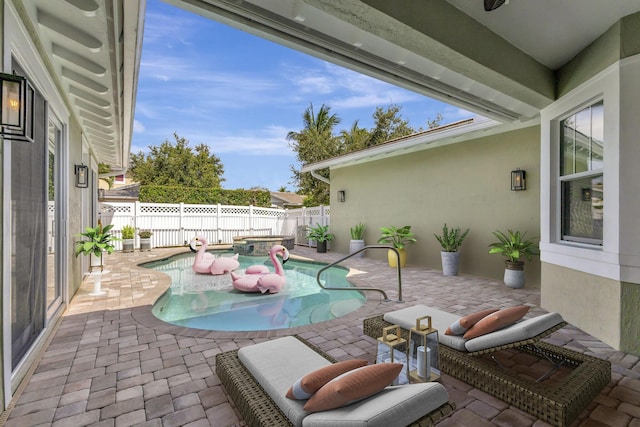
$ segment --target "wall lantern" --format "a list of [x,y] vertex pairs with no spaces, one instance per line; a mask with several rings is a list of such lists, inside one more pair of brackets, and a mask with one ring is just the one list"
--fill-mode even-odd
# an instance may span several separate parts
[[339,190],[338,193],[338,201],[341,202],[345,202],[345,198],[346,194],[345,190]]
[[24,77],[13,74],[0,73],[0,83],[1,100],[0,109],[1,113],[0,132],[3,139],[11,140],[33,142],[34,126],[33,127],[34,90]]
[[520,191],[526,189],[526,172],[518,168],[518,169],[511,172],[511,191]]
[[78,188],[88,188],[88,166],[83,164],[79,165],[75,165],[75,186]]

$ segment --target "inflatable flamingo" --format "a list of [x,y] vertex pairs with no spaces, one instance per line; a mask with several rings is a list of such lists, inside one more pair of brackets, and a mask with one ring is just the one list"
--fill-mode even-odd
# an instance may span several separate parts
[[[206,251],[208,240],[203,236],[196,236],[190,241],[189,246],[192,251],[196,253],[195,259],[192,268],[197,273],[217,275],[225,274],[239,268],[238,253],[231,257],[217,257],[207,252]],[[200,249],[196,250],[197,241],[201,243]]]
[[[269,256],[275,267],[275,273],[249,274],[241,275],[231,272],[233,287],[242,292],[260,292],[264,293],[268,291],[271,293],[277,293],[285,285],[286,281],[284,274],[284,270],[282,266],[289,258],[289,252],[283,245],[274,245],[269,252]],[[276,256],[279,253],[282,257],[282,265]],[[250,270],[251,268],[246,269]]]

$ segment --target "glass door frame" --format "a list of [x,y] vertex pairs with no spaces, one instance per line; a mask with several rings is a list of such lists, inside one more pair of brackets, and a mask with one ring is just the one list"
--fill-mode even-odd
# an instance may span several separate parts
[[[67,275],[67,266],[65,254],[67,254],[67,247],[68,199],[68,174],[64,172],[69,170],[68,161],[68,153],[66,140],[65,127],[49,108],[48,115],[48,124],[54,128],[53,153],[55,157],[55,168],[54,172],[55,192],[54,197],[55,211],[53,224],[54,246],[54,260],[56,297],[50,304],[47,300],[45,325],[49,325],[52,320],[56,318],[56,313],[67,303],[67,290],[65,286]],[[48,141],[50,150],[52,141]]]

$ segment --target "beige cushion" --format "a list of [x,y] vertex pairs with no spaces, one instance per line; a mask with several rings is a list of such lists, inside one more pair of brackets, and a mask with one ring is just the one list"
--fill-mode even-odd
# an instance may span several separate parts
[[529,310],[528,306],[523,305],[503,309],[488,315],[480,320],[469,329],[462,337],[468,340],[475,338],[498,330],[514,323],[521,319]]
[[465,341],[461,336],[449,335],[445,335],[444,332],[451,324],[460,319],[461,316],[436,309],[423,305],[416,305],[384,314],[383,319],[388,322],[399,325],[404,329],[409,330],[415,326],[416,319],[429,314],[432,318],[432,326],[438,330],[439,343],[460,351],[466,351],[465,345]]
[[492,308],[470,314],[463,317],[458,320],[450,325],[445,332],[446,335],[462,335],[466,333],[468,329],[469,329],[479,321],[489,315],[497,311],[497,308]]
[[368,397],[380,391],[389,385],[398,375],[404,366],[399,363],[383,363],[361,367],[347,372],[330,381],[312,395],[304,406],[305,411],[313,412],[324,411],[344,406]]
[[[238,350],[239,359],[294,426],[301,426],[303,418],[309,414],[303,408],[305,401],[287,399],[285,395],[290,387],[297,379],[314,370],[331,364],[330,362],[294,337],[288,336],[244,347]],[[296,363],[282,363],[283,360],[294,361]]]
[[[313,371],[298,379],[286,393],[286,397],[290,399],[308,399],[319,389],[333,379],[344,373],[360,367],[366,366],[368,362],[365,360],[355,359],[335,363]],[[289,364],[290,360],[283,360],[282,363]]]
[[492,333],[484,335],[467,341],[465,345],[467,351],[472,352],[479,351],[491,348],[516,342],[534,337],[564,321],[560,314],[553,312],[523,320],[512,325]]
[[316,412],[309,415],[303,420],[303,427],[334,427],[338,426],[361,427],[391,427],[408,425],[446,403],[449,399],[447,391],[442,384],[435,382],[426,382],[426,383],[395,386],[390,386],[366,399],[346,406],[328,411]]

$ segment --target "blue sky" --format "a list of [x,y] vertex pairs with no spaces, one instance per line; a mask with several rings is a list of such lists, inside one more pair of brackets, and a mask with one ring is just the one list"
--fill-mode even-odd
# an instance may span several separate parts
[[370,129],[373,125],[372,115],[377,106],[385,108],[392,103],[402,106],[401,114],[413,128],[426,127],[427,119],[443,114],[445,123],[471,117],[471,113],[351,71],[156,0],[148,0],[131,152],[138,153],[167,140],[174,142],[173,133],[189,140],[192,148],[201,143],[207,144],[224,165],[223,189],[262,187],[275,191],[284,186],[290,191],[295,191],[290,165],[300,168],[286,138],[288,132],[302,130],[302,115],[311,102],[316,113],[323,103],[342,120],[335,130],[349,129],[356,119],[361,127]]

